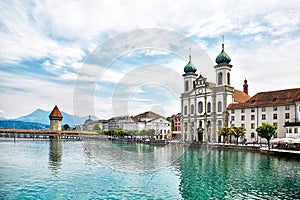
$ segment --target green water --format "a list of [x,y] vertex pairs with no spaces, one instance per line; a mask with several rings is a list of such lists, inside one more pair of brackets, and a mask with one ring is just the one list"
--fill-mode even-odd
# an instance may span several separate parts
[[179,146],[169,146],[163,147],[140,144],[90,140],[84,141],[8,141],[0,140],[0,199],[300,199],[300,162],[296,160],[273,157],[251,152],[215,150],[203,148],[199,149]]

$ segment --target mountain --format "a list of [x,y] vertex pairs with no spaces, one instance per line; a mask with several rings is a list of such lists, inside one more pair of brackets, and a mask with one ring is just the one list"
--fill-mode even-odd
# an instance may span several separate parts
[[[14,119],[12,119],[16,121],[31,122],[35,122],[43,124],[48,124],[50,123],[49,119],[49,115],[51,112],[52,111],[47,111],[40,109],[36,109],[35,111],[27,115]],[[62,125],[67,124],[69,124],[71,127],[79,124],[81,124],[89,117],[80,117],[75,115],[75,116],[69,114],[65,112],[61,112],[63,116]],[[90,117],[93,119],[99,119],[95,116]]]

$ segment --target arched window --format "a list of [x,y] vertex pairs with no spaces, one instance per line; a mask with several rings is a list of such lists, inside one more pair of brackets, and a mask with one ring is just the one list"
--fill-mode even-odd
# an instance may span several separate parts
[[191,108],[191,114],[194,114],[194,105],[192,103]]
[[189,89],[189,82],[187,81],[185,81],[185,91],[188,91]]
[[216,111],[221,112],[222,112],[222,102],[220,100],[218,103],[218,110]]
[[184,115],[187,115],[187,106],[184,106]]
[[210,113],[211,111],[211,103],[209,101],[207,104],[207,112]]
[[203,112],[203,102],[201,100],[198,104],[198,112],[201,113]]
[[227,84],[230,85],[230,73],[228,71],[227,76]]
[[222,81],[223,77],[222,78],[222,73],[221,71],[218,75],[218,85],[222,85]]

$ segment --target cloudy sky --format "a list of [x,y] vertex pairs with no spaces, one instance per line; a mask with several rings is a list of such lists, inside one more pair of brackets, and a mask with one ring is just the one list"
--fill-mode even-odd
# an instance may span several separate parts
[[249,92],[251,96],[258,92],[299,87],[300,61],[300,0],[275,1],[231,1],[179,1],[175,0],[157,1],[97,1],[67,1],[44,0],[40,1],[21,1],[1,0],[0,8],[0,117],[13,118],[27,114],[38,108],[50,110],[57,104],[60,109],[71,114],[85,115],[94,114],[100,118],[108,118],[114,115],[128,114],[132,115],[149,110],[156,111],[169,116],[180,112],[179,98],[182,87],[181,76],[189,54],[190,46],[193,61],[202,75],[214,82],[214,60],[221,50],[221,36],[225,34],[225,51],[230,55],[232,62],[232,85],[237,89],[242,90],[243,80],[247,78],[249,85]]

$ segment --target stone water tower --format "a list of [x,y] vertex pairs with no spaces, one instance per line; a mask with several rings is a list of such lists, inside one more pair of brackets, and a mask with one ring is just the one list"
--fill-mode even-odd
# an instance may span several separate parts
[[57,106],[56,104],[54,108],[52,111],[49,116],[50,122],[50,130],[57,130],[61,131],[62,130],[62,126],[61,124],[63,116],[62,115]]

